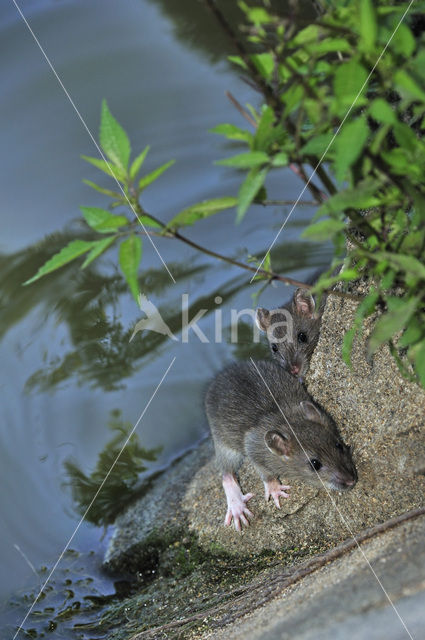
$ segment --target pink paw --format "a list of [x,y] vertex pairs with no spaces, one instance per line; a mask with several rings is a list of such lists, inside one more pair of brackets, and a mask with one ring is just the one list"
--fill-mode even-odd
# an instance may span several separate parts
[[267,502],[271,496],[273,499],[274,503],[279,510],[280,506],[279,497],[287,498],[291,497],[285,492],[292,487],[285,485],[281,485],[277,479],[272,480],[264,483],[265,489],[265,498]]
[[249,526],[249,518],[253,518],[253,514],[245,504],[253,497],[253,493],[249,493],[244,496],[241,492],[240,496],[234,496],[228,503],[228,508],[224,522],[225,526],[230,526],[233,519],[235,529],[240,532],[243,526]]

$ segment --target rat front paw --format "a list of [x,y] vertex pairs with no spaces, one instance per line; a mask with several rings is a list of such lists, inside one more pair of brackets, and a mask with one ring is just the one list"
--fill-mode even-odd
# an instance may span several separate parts
[[275,504],[278,509],[280,509],[279,497],[287,498],[291,497],[285,492],[292,487],[285,485],[281,485],[277,479],[273,479],[264,483],[265,489],[265,495],[266,503],[271,496]]
[[249,493],[244,496],[241,492],[240,496],[234,498],[228,502],[228,508],[224,522],[225,526],[230,526],[233,519],[235,529],[238,531],[242,531],[242,525],[249,526],[249,518],[253,518],[253,514],[245,504],[253,497],[253,493]]

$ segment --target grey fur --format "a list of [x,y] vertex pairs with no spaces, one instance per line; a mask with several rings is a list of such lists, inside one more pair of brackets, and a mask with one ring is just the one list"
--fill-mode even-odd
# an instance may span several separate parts
[[329,488],[341,490],[352,488],[357,480],[357,474],[350,449],[343,443],[335,423],[329,415],[314,402],[297,379],[273,361],[259,361],[255,363],[288,422],[290,427],[279,410],[252,362],[233,363],[218,374],[208,388],[205,400],[206,410],[215,446],[218,466],[222,474],[235,474],[246,455],[265,482],[280,477],[299,479],[321,488],[322,484],[309,460],[315,459],[323,463],[318,475]]
[[[299,378],[303,378],[308,368],[311,357],[318,341],[322,316],[326,299],[324,295],[317,310],[315,302],[308,289],[296,289],[293,298],[282,306],[272,310],[258,308],[256,314],[256,321],[260,329],[266,333],[273,357],[288,371]],[[290,313],[292,320],[292,331],[286,320],[286,313]]]

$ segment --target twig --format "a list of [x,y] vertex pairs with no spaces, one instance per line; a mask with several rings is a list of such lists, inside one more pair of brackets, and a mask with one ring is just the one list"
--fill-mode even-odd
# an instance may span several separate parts
[[251,116],[242,106],[232,94],[230,91],[226,91],[225,94],[235,107],[241,114],[255,129],[257,128],[257,124],[253,118]]
[[[408,521],[413,520],[425,514],[425,506],[407,512],[360,532],[356,537],[345,541],[331,550],[314,557],[300,565],[287,569],[280,570],[273,576],[267,576],[266,580],[238,587],[232,590],[226,594],[226,601],[183,619],[174,621],[136,634],[131,640],[144,640],[151,638],[171,637],[165,634],[169,631],[186,626],[209,618],[210,625],[216,628],[235,621],[243,616],[281,594],[283,590],[296,583],[306,576],[315,572],[331,562],[358,548],[358,545],[378,535],[394,528]],[[232,597],[231,610],[230,614],[228,600]]]

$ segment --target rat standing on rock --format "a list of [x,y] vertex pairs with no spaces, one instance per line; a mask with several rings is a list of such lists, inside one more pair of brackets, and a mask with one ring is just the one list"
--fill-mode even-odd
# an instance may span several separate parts
[[258,327],[266,333],[273,356],[282,366],[294,376],[302,380],[307,371],[312,354],[318,342],[321,320],[326,299],[324,295],[317,311],[314,299],[308,289],[299,288],[295,292],[292,299],[281,307],[270,310],[258,308],[256,312],[256,322]]
[[208,388],[205,401],[207,415],[214,441],[217,461],[221,474],[227,501],[227,512],[224,525],[230,525],[233,518],[235,528],[240,532],[242,524],[247,526],[252,515],[246,504],[254,494],[242,494],[236,475],[245,455],[255,467],[264,482],[266,502],[272,496],[275,506],[280,509],[279,497],[288,498],[289,486],[280,484],[279,476],[304,481],[316,487],[325,487],[341,491],[353,488],[357,480],[357,472],[348,446],[344,444],[335,423],[330,416],[314,403],[304,388],[295,377],[273,361],[255,361],[231,364],[218,374]]

